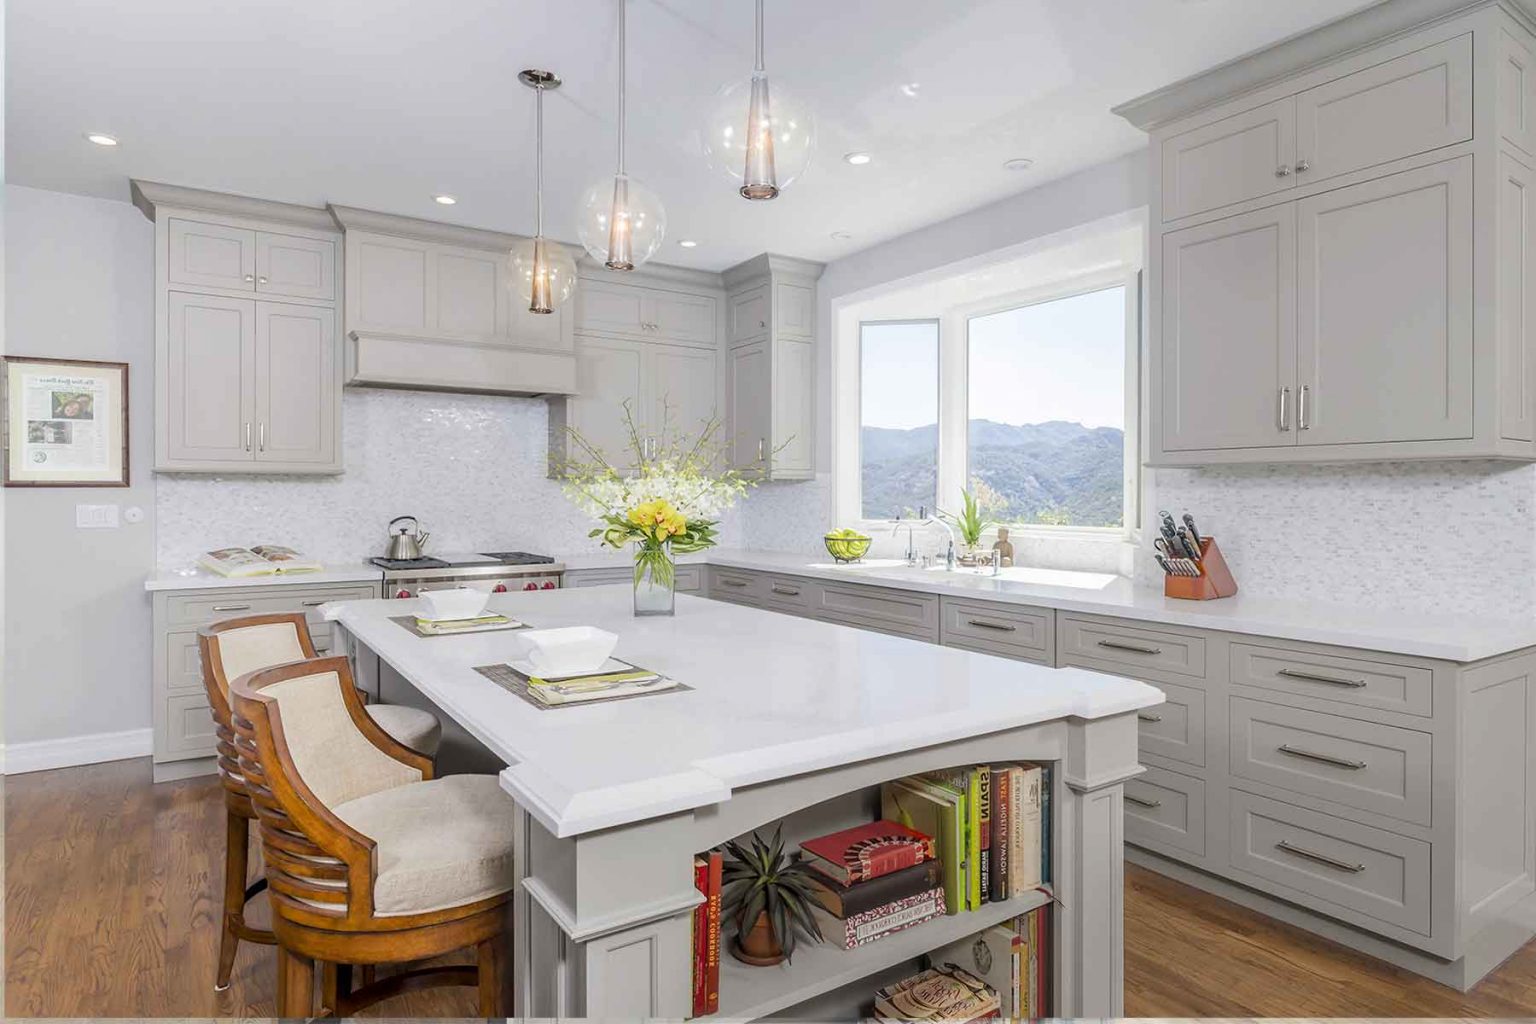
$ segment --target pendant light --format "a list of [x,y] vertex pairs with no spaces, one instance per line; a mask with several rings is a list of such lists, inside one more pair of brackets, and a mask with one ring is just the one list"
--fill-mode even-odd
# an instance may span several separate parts
[[724,87],[719,91],[710,119],[702,133],[705,155],[710,164],[736,182],[740,196],[757,201],[772,199],[802,175],[809,162],[814,145],[814,117],[810,109],[798,101],[779,81],[770,86],[764,59],[764,0],[756,0],[755,65],[751,77]]
[[518,244],[510,253],[512,282],[532,314],[550,314],[573,293],[576,282],[576,267],[573,259],[562,245],[544,237],[542,193],[543,175],[543,103],[545,91],[561,86],[561,79],[552,72],[530,69],[519,73],[519,80],[536,92],[536,236]]
[[578,235],[585,251],[612,270],[628,271],[650,258],[659,250],[665,234],[666,214],[658,196],[640,182],[627,176],[625,165],[626,95],[626,0],[617,0],[619,16],[618,35],[618,75],[619,79],[617,171],[612,180],[599,181],[586,191],[578,213]]

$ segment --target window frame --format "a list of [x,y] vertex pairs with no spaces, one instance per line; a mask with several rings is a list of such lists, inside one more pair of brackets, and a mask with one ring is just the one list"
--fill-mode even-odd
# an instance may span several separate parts
[[[857,336],[854,348],[854,363],[857,385],[854,391],[854,414],[855,436],[852,443],[854,458],[854,488],[858,521],[865,525],[892,522],[886,519],[869,519],[864,514],[862,487],[863,373],[864,333],[866,327],[932,325],[935,331],[936,361],[935,399],[938,421],[941,425],[944,420],[943,368],[945,331],[943,317],[883,317],[857,321]],[[938,501],[943,492],[943,437],[941,428],[937,438],[936,459],[936,476],[934,502]],[[936,511],[936,506],[927,510],[931,514]]]

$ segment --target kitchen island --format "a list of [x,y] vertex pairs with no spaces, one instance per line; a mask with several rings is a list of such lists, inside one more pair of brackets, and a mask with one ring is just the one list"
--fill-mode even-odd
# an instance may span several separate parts
[[[1118,1016],[1122,1008],[1122,782],[1139,774],[1136,712],[1164,700],[1153,686],[1083,670],[1061,670],[680,595],[675,618],[634,619],[626,587],[583,590],[494,596],[490,607],[539,627],[595,624],[621,636],[615,656],[674,677],[689,687],[631,700],[549,711],[531,706],[475,669],[514,658],[520,646],[513,631],[421,639],[390,618],[417,610],[405,601],[348,601],[324,608],[364,677],[396,676],[417,690],[504,764],[500,782],[519,804],[516,966],[518,1016],[687,1016],[690,1006],[694,854],[781,820],[791,841],[870,819],[883,781],[927,770],[1008,761],[1051,762],[1055,768],[1050,796],[1054,877],[1052,1016]],[[876,987],[911,967],[929,950],[1029,911],[1050,897],[1032,893],[915,927],[849,952],[827,946],[802,949],[791,965],[751,969],[722,956],[721,1018],[746,1020],[792,1009],[824,1018],[855,1015]]]

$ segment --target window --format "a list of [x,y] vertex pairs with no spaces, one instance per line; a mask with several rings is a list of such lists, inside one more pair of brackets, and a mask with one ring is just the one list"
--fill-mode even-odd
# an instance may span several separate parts
[[1125,445],[1126,286],[1121,285],[973,316],[967,318],[967,367],[966,482],[989,505],[989,518],[1008,523],[1087,527],[1123,527],[1126,512]]
[[939,330],[938,321],[890,321],[861,323],[859,335],[860,486],[862,519],[885,519],[935,508],[938,491],[939,440],[938,436]]

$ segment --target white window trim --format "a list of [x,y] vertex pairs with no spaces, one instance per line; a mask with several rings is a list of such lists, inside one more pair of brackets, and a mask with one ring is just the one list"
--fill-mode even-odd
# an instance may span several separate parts
[[834,376],[851,400],[834,402],[834,519],[838,525],[852,523],[868,532],[890,522],[863,518],[861,477],[862,327],[866,324],[939,322],[939,400],[938,507],[958,508],[961,489],[966,485],[968,438],[968,319],[977,316],[1122,286],[1126,289],[1125,394],[1128,402],[1125,430],[1125,501],[1122,527],[1055,526],[1044,524],[1005,524],[1014,535],[1118,544],[1135,541],[1139,534],[1141,497],[1140,446],[1143,405],[1141,390],[1141,267],[1137,263],[1123,262],[1042,285],[944,309],[935,317],[931,311],[901,310],[902,315],[850,316],[839,326],[852,330],[855,344],[839,346],[834,353]]

